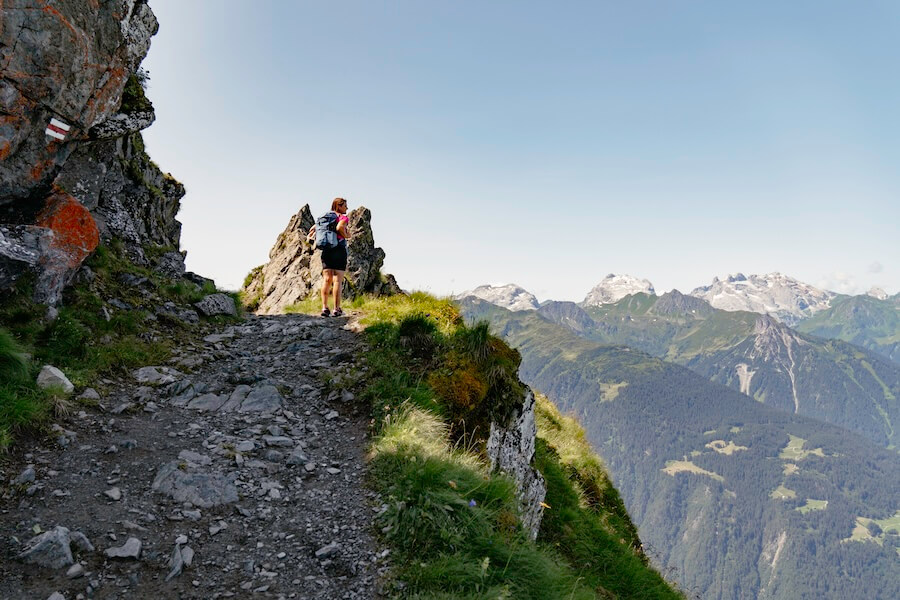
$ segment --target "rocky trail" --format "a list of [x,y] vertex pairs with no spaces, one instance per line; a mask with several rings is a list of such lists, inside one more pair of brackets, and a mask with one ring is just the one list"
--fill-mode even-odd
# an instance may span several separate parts
[[170,364],[141,368],[121,380],[103,380],[96,409],[79,408],[54,428],[56,438],[18,450],[4,460],[0,472],[0,598],[66,598],[268,598],[327,599],[374,598],[389,555],[372,538],[372,522],[379,502],[363,485],[369,412],[353,394],[367,369],[360,355],[361,343],[351,319],[286,315],[249,318],[177,351]]

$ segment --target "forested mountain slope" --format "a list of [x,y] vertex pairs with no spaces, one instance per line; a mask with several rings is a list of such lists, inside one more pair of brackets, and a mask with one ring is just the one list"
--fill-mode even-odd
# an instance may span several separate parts
[[571,411],[581,420],[593,445],[605,460],[650,553],[663,569],[675,569],[684,585],[704,598],[892,598],[900,596],[900,557],[898,551],[900,464],[896,454],[835,426],[768,407],[680,367],[627,348],[596,344],[534,314],[509,312],[483,303],[466,301],[464,314],[489,318],[496,331],[522,353],[521,378],[545,393],[564,411]]
[[726,311],[713,308],[703,300],[674,291],[657,297],[644,294],[628,296],[616,303],[582,309],[570,303],[552,302],[540,307],[541,316],[569,328],[582,337],[605,344],[622,344],[684,366],[716,382],[724,384],[770,406],[836,424],[861,434],[883,446],[896,447],[900,441],[900,366],[878,354],[839,340],[827,340],[801,333],[768,316],[744,311]]
[[870,295],[847,296],[834,299],[828,309],[798,323],[796,329],[802,332],[830,339],[838,339],[855,344],[882,355],[896,363],[900,363],[900,294],[885,298],[877,298]]

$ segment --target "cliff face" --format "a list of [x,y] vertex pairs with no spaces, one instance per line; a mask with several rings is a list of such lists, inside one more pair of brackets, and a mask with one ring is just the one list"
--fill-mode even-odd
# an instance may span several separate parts
[[535,395],[527,386],[522,405],[516,407],[513,414],[506,425],[491,421],[490,432],[486,447],[492,470],[499,470],[508,474],[516,483],[522,514],[522,526],[531,539],[535,539],[538,534],[543,513],[542,504],[546,494],[546,484],[543,477],[534,466],[535,448],[537,434],[535,408]]
[[145,154],[139,132],[154,122],[153,105],[143,96],[138,69],[159,26],[145,0],[94,1],[74,0],[7,0],[0,4],[0,227],[0,290],[11,287],[24,273],[35,273],[35,299],[50,305],[60,302],[62,289],[100,242],[121,239],[131,260],[175,276],[184,274],[183,255],[177,252],[181,226],[174,218],[185,188],[157,168]]

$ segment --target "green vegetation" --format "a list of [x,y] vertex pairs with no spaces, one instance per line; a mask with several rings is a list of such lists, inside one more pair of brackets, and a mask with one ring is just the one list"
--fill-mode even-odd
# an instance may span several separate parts
[[536,415],[538,430],[536,462],[547,483],[546,509],[544,514],[538,541],[550,545],[565,556],[570,564],[577,567],[583,580],[605,597],[626,598],[682,597],[670,588],[654,570],[648,568],[638,534],[605,467],[586,440],[584,430],[573,417],[563,417],[554,405],[542,395],[537,395]]
[[785,487],[784,485],[779,485],[770,495],[771,498],[781,500],[785,500],[792,499],[796,498],[796,493],[795,491]]
[[[598,458],[592,455],[575,423],[559,415],[545,400],[539,400],[539,436],[536,463],[548,482],[547,506],[537,542],[530,541],[521,527],[515,487],[506,477],[490,473],[483,450],[491,418],[502,421],[525,394],[515,374],[520,357],[503,342],[490,334],[486,324],[465,325],[451,302],[419,293],[408,296],[356,300],[349,305],[362,309],[370,351],[366,354],[370,377],[364,396],[372,403],[375,427],[371,452],[372,486],[381,494],[383,505],[377,521],[397,557],[387,593],[404,598],[534,598],[681,598],[644,561],[635,529]],[[317,302],[306,311],[318,312]]]
[[804,450],[803,448],[807,440],[791,434],[789,434],[789,441],[779,454],[779,458],[786,460],[801,460],[813,455],[821,457],[826,457],[822,448],[818,448],[810,450]]
[[131,114],[144,111],[153,110],[153,105],[147,97],[145,93],[145,87],[149,80],[149,73],[141,68],[135,73],[131,74],[128,79],[124,88],[120,108],[121,113]]
[[43,421],[51,407],[48,394],[38,389],[34,382],[34,368],[22,349],[6,329],[0,327],[0,451],[4,450],[11,444],[14,432],[35,423]]
[[[563,410],[577,415],[593,448],[602,456],[640,532],[646,554],[698,597],[736,598],[765,595],[776,600],[829,597],[900,597],[900,562],[896,561],[900,535],[885,533],[884,545],[846,543],[860,514],[884,520],[896,513],[900,467],[896,454],[842,428],[766,406],[729,387],[710,382],[706,377],[630,348],[591,342],[567,327],[542,318],[540,311],[514,312],[482,304],[462,302],[465,317],[486,317],[522,355],[521,378],[541,390]],[[765,548],[776,548],[783,531],[784,540],[776,577],[766,570]],[[826,508],[800,513],[807,498],[829,500]],[[611,401],[602,397],[608,383],[628,382]],[[699,469],[724,479],[685,470],[669,475],[662,469],[669,467]],[[802,462],[788,462],[778,456],[789,447],[786,455]],[[772,498],[775,490],[789,497]]]
[[[544,304],[534,316],[565,327],[583,339],[603,344],[623,345],[681,365],[713,381],[730,387],[776,408],[824,420],[859,433],[888,448],[900,446],[900,372],[900,305],[896,296],[885,301],[863,296],[836,300],[834,307],[798,325],[799,331],[836,339],[823,340],[779,326],[760,338],[755,325],[761,316],[753,312],[717,310],[699,299],[672,292],[658,297],[635,293],[609,305],[563,309],[559,302]],[[503,309],[490,309],[464,299],[465,312],[481,318],[502,314]],[[840,340],[852,342],[892,359],[893,363],[869,351]],[[569,313],[573,310],[580,311],[575,319]],[[782,362],[799,368],[782,368]],[[759,353],[758,343],[767,349]]]
[[725,481],[722,476],[714,472],[702,468],[690,461],[670,460],[666,462],[665,467],[661,470],[666,474],[674,476],[679,473],[685,472],[708,476],[718,481],[723,482]]
[[805,514],[811,511],[818,510],[824,510],[827,508],[828,502],[827,500],[823,500],[807,499],[805,504],[802,506],[796,508],[800,513]]
[[[152,314],[154,307],[166,300],[187,305],[216,290],[210,286],[201,287],[187,282],[172,282],[145,268],[134,264],[126,257],[121,245],[115,243],[110,246],[100,246],[85,263],[93,273],[92,281],[67,288],[58,316],[53,320],[46,319],[46,307],[32,301],[32,280],[26,277],[17,282],[16,287],[0,294],[0,320],[5,328],[0,331],[0,449],[10,445],[14,432],[41,426],[54,411],[64,407],[61,397],[38,389],[34,383],[37,372],[43,364],[51,364],[61,369],[77,388],[92,385],[102,376],[121,375],[134,367],[163,362],[169,356],[172,345],[189,335],[190,326],[177,319],[166,319]],[[123,285],[123,277],[143,278],[145,283],[133,286]],[[131,308],[114,308],[103,300],[115,298]],[[166,249],[148,249],[148,254],[161,254]],[[215,317],[212,321],[227,321]]]
[[840,297],[833,299],[828,309],[819,312],[797,324],[796,329],[802,332],[825,338],[842,340],[876,352],[895,363],[900,363],[900,302],[896,296],[882,300],[866,295]]
[[[884,546],[885,542],[889,540],[896,542],[900,540],[895,539],[900,535],[900,509],[892,516],[881,520],[863,517],[857,517],[855,526],[850,537],[845,540],[859,542],[871,541],[876,543],[880,546]],[[895,547],[900,554],[900,544]]]

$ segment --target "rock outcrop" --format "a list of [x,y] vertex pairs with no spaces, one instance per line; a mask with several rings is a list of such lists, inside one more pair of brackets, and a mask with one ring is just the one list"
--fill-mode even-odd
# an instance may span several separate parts
[[[61,0],[51,3],[39,0],[8,0],[3,3],[0,25],[0,114],[0,205],[25,198],[48,188],[60,168],[78,145],[72,141],[85,139],[89,130],[105,122],[118,112],[127,80],[137,69],[149,49],[150,39],[158,29],[157,21],[145,0],[121,0],[98,3],[79,0]],[[44,133],[52,117],[71,127],[63,141]]]
[[[319,292],[322,284],[322,269],[321,254],[306,237],[314,222],[309,206],[304,205],[278,237],[269,254],[269,262],[254,269],[248,276],[243,287],[243,293],[249,308],[260,314],[275,314],[283,312],[286,307]],[[366,207],[359,207],[349,213],[348,265],[343,287],[343,298],[350,299],[361,293],[370,293],[378,295],[400,293],[399,287],[392,275],[382,275],[380,270],[385,256],[383,249],[375,247],[371,224],[371,213]]]
[[536,436],[535,407],[535,396],[527,387],[523,404],[515,410],[505,425],[492,422],[487,445],[487,453],[490,460],[492,470],[499,470],[510,476],[516,483],[521,511],[523,529],[529,533],[531,539],[536,539],[543,513],[542,503],[546,494],[546,485],[542,476],[532,464],[535,452]]
[[155,119],[152,104],[144,97],[139,67],[159,26],[146,0],[118,0],[106,2],[15,0],[0,3],[0,291],[7,289],[26,273],[35,274],[34,300],[53,306],[60,302],[63,288],[69,284],[82,263],[103,242],[120,239],[131,260],[178,278],[184,273],[183,255],[179,252],[180,224],[175,218],[185,188],[168,175],[164,175],[145,153],[139,132]]

